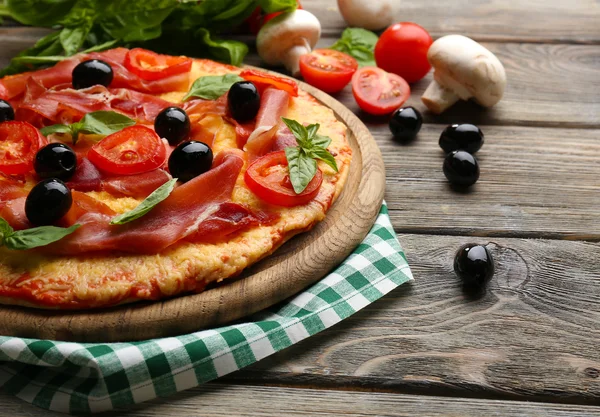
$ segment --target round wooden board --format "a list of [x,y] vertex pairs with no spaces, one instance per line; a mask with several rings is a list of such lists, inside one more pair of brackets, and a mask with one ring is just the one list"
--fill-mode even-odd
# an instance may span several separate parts
[[353,151],[353,158],[345,188],[322,222],[309,232],[298,235],[287,242],[274,253],[250,268],[239,278],[198,294],[183,296],[159,302],[131,304],[98,311],[54,311],[12,306],[0,306],[0,335],[82,342],[109,342],[141,340],[187,333],[227,323],[264,309],[286,299],[319,280],[346,258],[368,233],[379,211],[385,191],[385,172],[380,150],[365,125],[346,107],[328,95],[300,81],[300,86],[334,111],[339,119],[348,126],[348,139]]

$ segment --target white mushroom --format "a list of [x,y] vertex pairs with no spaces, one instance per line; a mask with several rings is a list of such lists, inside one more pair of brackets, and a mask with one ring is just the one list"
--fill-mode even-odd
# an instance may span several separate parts
[[422,96],[422,100],[430,111],[438,114],[443,112],[460,99],[465,100],[472,98],[483,106],[490,107],[496,104],[502,98],[506,83],[505,69],[502,64],[494,54],[478,43],[467,37],[460,35],[449,35],[438,39],[430,47],[428,53],[428,59],[434,70],[434,79]]
[[295,10],[295,11],[282,14],[272,19],[263,26],[259,32],[257,38],[257,50],[262,59],[268,64],[272,65],[283,64],[290,72],[294,76],[299,76],[299,62],[300,56],[311,52],[320,37],[321,31],[321,26],[318,19],[311,13],[305,10]]
[[344,19],[349,26],[358,27],[371,30],[380,30],[390,25],[393,21],[392,0],[338,0],[338,7]]

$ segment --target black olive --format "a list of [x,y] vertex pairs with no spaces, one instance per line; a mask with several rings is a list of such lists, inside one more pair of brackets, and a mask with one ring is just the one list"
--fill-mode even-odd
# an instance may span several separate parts
[[177,146],[170,155],[168,163],[169,170],[172,176],[179,179],[179,181],[186,182],[211,169],[213,158],[213,154],[211,148],[202,142],[196,141],[186,141]]
[[75,89],[82,89],[94,86],[95,85],[101,85],[108,87],[113,79],[113,71],[110,65],[102,60],[92,59],[80,63],[72,70],[72,84]]
[[423,120],[419,111],[412,107],[404,107],[396,110],[392,116],[389,123],[389,127],[395,139],[402,141],[409,141],[415,138],[421,128]]
[[72,149],[66,145],[61,143],[52,143],[45,146],[38,151],[34,160],[34,167],[35,171],[40,178],[50,178],[54,177],[66,181],[75,173],[77,161],[76,155]]
[[176,107],[168,107],[160,112],[155,119],[154,126],[156,133],[162,138],[166,138],[171,145],[176,145],[186,138],[190,131],[190,121],[188,115],[183,109]]
[[468,286],[478,288],[482,288],[492,277],[494,273],[494,262],[491,254],[485,246],[474,244],[468,244],[461,247],[455,255],[454,264],[454,270],[458,277]]
[[453,151],[446,156],[443,166],[443,172],[451,184],[462,186],[469,186],[473,184],[478,180],[480,173],[479,165],[475,157],[466,151],[458,150],[460,151]]
[[484,142],[484,134],[477,126],[470,124],[454,124],[445,128],[440,137],[439,142],[440,147],[447,153],[457,150],[464,150],[470,153],[475,153],[481,148]]
[[60,180],[55,178],[46,179],[35,185],[30,191],[25,203],[25,213],[30,222],[36,226],[48,225],[52,224],[64,216],[70,210],[72,203],[72,198],[70,189]]
[[0,99],[0,123],[2,122],[14,120],[15,116],[14,110],[10,103],[4,100]]
[[228,106],[231,114],[235,120],[241,122],[250,120],[256,117],[257,114],[260,107],[260,95],[256,87],[252,82],[246,81],[241,81],[233,84],[228,93]]

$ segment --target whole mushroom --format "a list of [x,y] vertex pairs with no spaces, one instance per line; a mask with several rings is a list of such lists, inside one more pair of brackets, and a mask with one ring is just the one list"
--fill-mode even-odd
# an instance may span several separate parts
[[260,56],[267,64],[272,65],[283,64],[290,72],[294,76],[300,75],[299,66],[299,62],[300,56],[311,52],[320,37],[321,31],[321,26],[319,20],[311,13],[305,10],[298,9],[292,12],[284,13],[272,19],[262,27],[257,36],[257,49]]
[[505,70],[502,64],[494,54],[484,47],[470,38],[460,35],[449,35],[440,38],[431,45],[428,54],[428,59],[434,70],[434,79],[424,93],[421,99],[431,112],[438,114],[442,113],[460,99],[467,100],[472,98],[481,105],[488,108],[499,102],[503,95],[506,83],[506,77]]
[[393,21],[392,0],[337,0],[339,9],[344,19],[349,26],[358,27],[371,30],[380,30],[390,25]]

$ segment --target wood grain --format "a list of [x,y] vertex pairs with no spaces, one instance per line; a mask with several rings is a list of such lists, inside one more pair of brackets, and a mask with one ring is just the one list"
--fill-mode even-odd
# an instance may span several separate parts
[[[515,0],[450,0],[424,1],[406,1],[392,0],[394,21],[400,22],[404,21],[415,22],[427,29],[435,37],[453,33],[459,33],[480,41],[561,42],[596,43],[600,42],[600,32],[597,27],[600,20],[600,3],[594,0],[559,1],[533,0],[529,1]],[[302,4],[304,8],[315,14],[320,19],[325,35],[338,35],[346,26],[335,1],[305,0]]]
[[353,158],[344,190],[323,221],[312,230],[293,239],[273,255],[268,257],[245,272],[240,279],[226,282],[222,285],[195,295],[188,295],[160,302],[140,303],[98,311],[48,311],[10,306],[0,306],[0,334],[14,336],[86,342],[107,342],[141,340],[188,333],[232,321],[269,307],[295,294],[321,278],[350,254],[370,230],[381,205],[385,186],[385,171],[380,152],[373,138],[363,123],[340,103],[312,87],[303,83],[302,87],[334,111],[337,117],[348,126],[347,137],[353,151]]
[[[452,395],[600,404],[600,354],[597,341],[600,334],[600,243],[520,239],[491,239],[445,236],[401,235],[401,240],[416,281],[401,287],[332,328],[224,379],[228,382],[264,383],[369,390],[435,395]],[[488,245],[495,259],[496,271],[486,294],[480,297],[465,292],[452,270],[453,257],[459,246],[472,241]]]
[[[589,417],[600,416],[600,408],[587,406],[489,400],[450,398],[431,396],[423,396],[327,390],[285,388],[269,386],[242,386],[219,384],[208,384],[168,398],[157,400],[123,411],[118,411],[110,414],[132,417],[159,417],[168,416],[189,417],[274,416],[297,417],[305,416],[338,417],[342,416],[355,417],[412,417],[416,416],[439,417],[445,416],[460,417]],[[14,417],[31,417],[40,415],[39,409],[21,401],[0,393],[0,409],[7,415]],[[63,417],[61,413],[47,412],[42,415],[48,417]]]

